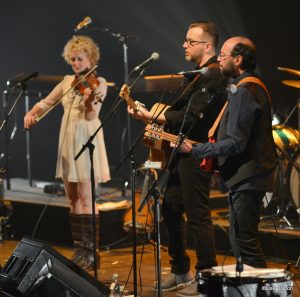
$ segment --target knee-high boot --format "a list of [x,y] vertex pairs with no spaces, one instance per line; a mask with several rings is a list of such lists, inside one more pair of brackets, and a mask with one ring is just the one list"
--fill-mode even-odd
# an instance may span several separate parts
[[82,236],[83,228],[82,229],[83,221],[83,215],[70,213],[69,215],[71,231],[74,245],[74,252],[71,258],[72,261],[79,266],[83,266],[82,265],[84,261],[84,253],[85,253],[84,249],[83,234]]
[[[84,260],[81,266],[83,269],[88,270],[92,270],[94,267],[94,248],[93,227],[93,215],[83,215],[82,219],[83,225],[82,223],[82,227],[83,247],[85,252],[84,256]],[[99,269],[100,265],[99,246],[99,241],[100,233],[99,235],[100,219],[99,214],[96,214],[95,218],[96,222],[96,240],[95,238],[96,244],[97,269],[98,267]]]

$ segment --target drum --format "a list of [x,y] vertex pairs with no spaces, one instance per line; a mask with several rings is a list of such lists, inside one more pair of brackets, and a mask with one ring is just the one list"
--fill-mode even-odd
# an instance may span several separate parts
[[282,209],[290,202],[293,195],[293,200],[298,200],[296,204],[299,208],[299,170],[297,175],[296,166],[292,166],[298,161],[294,159],[297,157],[295,155],[297,151],[299,143],[299,131],[290,127],[281,125],[276,125],[272,127],[272,132],[276,148],[277,153],[279,158],[276,168],[275,181],[275,188],[273,193],[266,193],[266,196],[264,200],[264,206],[269,212],[265,214],[275,213],[279,207]]
[[240,276],[236,276],[235,268],[231,265],[231,272],[225,270],[225,272],[221,271],[222,269],[215,271],[211,269],[198,272],[197,278],[198,284],[198,292],[208,297],[238,297],[242,296],[253,297],[258,297],[277,296],[281,297],[292,296],[293,283],[291,279],[291,275],[285,272],[284,269],[257,269],[253,268],[250,270],[243,271]]
[[294,203],[297,208],[297,212],[300,213],[300,149],[298,149],[293,155],[288,165],[287,172],[288,185],[289,187],[290,193]]
[[287,126],[280,125],[276,125],[272,127],[272,132],[274,140],[279,157],[283,157],[289,159],[297,149],[299,141],[299,131],[294,129]]

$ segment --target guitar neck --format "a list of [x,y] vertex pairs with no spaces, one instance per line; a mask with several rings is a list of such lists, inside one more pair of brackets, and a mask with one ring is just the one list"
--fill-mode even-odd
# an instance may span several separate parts
[[127,97],[126,97],[125,101],[129,107],[130,106],[134,111],[137,111],[138,108],[137,105],[133,99],[129,96]]
[[[151,137],[151,135],[155,135],[160,137],[159,138],[167,141],[170,142],[176,143],[178,140],[179,139],[178,136],[170,133],[168,133],[162,130],[158,129],[157,130],[153,129],[151,125],[147,125],[145,129],[146,133],[150,133],[149,134],[145,136],[147,136]],[[192,141],[194,140],[185,139],[185,141],[191,144],[197,144],[200,142]],[[152,138],[156,138],[155,136]]]

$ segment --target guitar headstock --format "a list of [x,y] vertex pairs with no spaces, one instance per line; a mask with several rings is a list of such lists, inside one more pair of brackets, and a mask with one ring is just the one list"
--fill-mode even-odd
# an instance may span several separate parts
[[122,86],[120,91],[119,96],[126,101],[127,101],[130,96],[130,90],[128,85],[127,84],[123,84],[123,86]]
[[163,126],[161,125],[155,124],[157,123],[151,123],[153,124],[149,124],[145,127],[145,131],[144,136],[152,140],[160,140],[162,135],[164,134],[163,130]]
[[134,110],[136,111],[138,107],[134,100],[130,97],[130,89],[128,85],[127,84],[123,84],[119,93],[119,95],[127,104],[129,106]]

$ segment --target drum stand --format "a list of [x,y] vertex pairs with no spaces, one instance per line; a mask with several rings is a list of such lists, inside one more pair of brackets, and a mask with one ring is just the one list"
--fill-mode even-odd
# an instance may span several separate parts
[[[300,131],[300,98],[298,98],[297,102],[292,109],[288,115],[285,121],[284,120],[284,125],[286,125],[292,115],[296,110],[298,107],[298,131]],[[294,227],[286,217],[286,214],[289,210],[293,206],[290,200],[289,200],[285,206],[285,207],[282,218],[287,224],[289,226],[286,228],[290,229],[294,229]],[[290,166],[295,166],[297,165],[293,165],[293,156],[290,158],[289,159],[289,163],[286,169],[284,180],[284,184],[285,188],[288,187],[289,187],[287,180],[289,178],[288,173],[291,169]],[[290,199],[293,199],[292,194],[291,192],[290,194],[290,189],[286,188],[288,189],[284,189],[291,195]],[[298,219],[300,214],[300,209],[298,208],[296,211],[297,215],[298,213]],[[298,140],[298,151],[300,148],[300,140]],[[295,154],[296,151],[297,153],[297,148],[296,150],[293,155]],[[298,170],[297,166],[296,169]]]
[[[264,219],[268,219],[272,218],[274,224],[274,219],[275,217],[279,218],[280,223],[281,222],[285,222],[287,226],[284,226],[284,228],[290,229],[294,229],[293,225],[287,217],[287,214],[291,206],[292,206],[290,201],[289,198],[285,197],[289,191],[288,192],[287,175],[287,167],[286,169],[283,163],[285,160],[283,156],[279,156],[277,167],[278,176],[276,176],[276,185],[279,185],[278,189],[274,192],[275,198],[272,197],[270,201],[266,201],[269,203],[267,204],[272,203],[272,199],[276,199],[278,200],[276,213],[272,213],[261,217],[262,221]],[[283,227],[281,224],[280,226]]]

